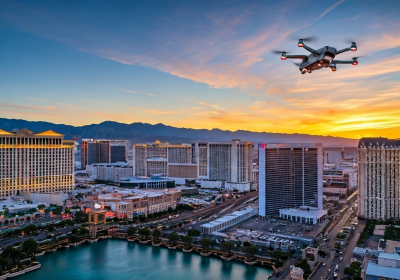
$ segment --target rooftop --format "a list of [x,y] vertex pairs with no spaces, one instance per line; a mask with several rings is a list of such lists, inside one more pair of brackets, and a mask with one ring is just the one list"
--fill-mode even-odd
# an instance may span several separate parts
[[252,208],[250,208],[250,207],[243,210],[236,211],[230,214],[224,216],[214,221],[202,225],[202,227],[211,228],[217,225],[222,223],[233,219],[248,213],[250,213],[256,209]]
[[310,206],[310,210],[294,209],[295,208],[285,209],[279,209],[280,214],[284,214],[294,216],[309,218],[318,218],[322,216],[327,214],[327,210],[323,210],[313,209]]
[[25,128],[24,128],[20,130],[14,130],[10,132],[0,129],[0,135],[6,135],[11,136],[24,135],[43,136],[47,136],[64,137],[65,135],[49,130],[41,132],[35,133]]
[[[382,252],[379,254],[379,258],[389,259],[394,260],[400,261],[400,255],[396,253],[390,253]],[[400,273],[400,270],[399,271]]]
[[380,266],[377,264],[370,262],[369,262],[367,267],[366,274],[369,275],[370,275],[395,279],[400,279],[400,268],[396,268]]

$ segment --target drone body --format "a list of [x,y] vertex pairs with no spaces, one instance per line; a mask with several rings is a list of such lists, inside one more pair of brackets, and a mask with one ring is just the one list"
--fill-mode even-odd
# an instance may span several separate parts
[[354,57],[353,60],[346,61],[340,60],[334,60],[335,56],[341,53],[349,51],[356,51],[357,47],[355,42],[352,42],[351,46],[342,50],[338,50],[332,47],[326,46],[317,50],[315,50],[308,46],[304,44],[305,39],[299,39],[298,46],[303,48],[310,52],[310,55],[289,55],[285,52],[281,52],[281,60],[292,59],[302,59],[302,63],[295,63],[299,68],[302,74],[309,73],[315,70],[318,70],[322,68],[331,68],[332,71],[336,71],[336,64],[347,64],[358,65],[357,57]]

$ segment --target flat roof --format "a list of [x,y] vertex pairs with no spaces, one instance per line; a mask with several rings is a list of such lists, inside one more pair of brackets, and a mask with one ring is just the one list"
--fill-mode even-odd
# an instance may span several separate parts
[[[396,253],[390,253],[382,252],[379,254],[379,258],[389,259],[394,260],[400,261],[400,255]],[[399,271],[400,273],[400,270]]]
[[173,181],[172,179],[164,177],[153,178],[135,177],[123,177],[125,178],[120,178],[120,183],[139,183],[156,182],[160,182]]
[[366,275],[370,275],[389,278],[395,279],[399,279],[400,280],[400,268],[396,268],[390,267],[380,266],[377,264],[370,262],[369,262],[367,267],[366,274]]
[[327,214],[327,210],[318,210],[310,209],[310,211],[306,210],[296,209],[291,208],[289,209],[279,209],[279,213],[293,216],[309,218],[319,218]]
[[211,228],[225,222],[241,216],[245,214],[250,213],[253,211],[256,211],[256,209],[250,207],[243,210],[236,211],[230,214],[228,214],[214,221],[212,221],[206,224],[204,224],[200,227]]

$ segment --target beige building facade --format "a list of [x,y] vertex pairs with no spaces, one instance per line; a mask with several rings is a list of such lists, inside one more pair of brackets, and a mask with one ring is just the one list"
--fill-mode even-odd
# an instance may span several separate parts
[[19,194],[23,191],[35,193],[51,193],[57,191],[72,191],[74,187],[74,140],[64,140],[64,135],[55,132],[50,130],[38,133],[35,133],[27,129],[11,132],[0,129],[0,197],[8,197]]
[[400,139],[396,140],[392,140],[384,138],[362,138],[359,143],[358,152],[359,150],[359,190],[360,194],[359,203],[359,216],[363,218],[372,219],[380,219],[384,220],[400,218]]

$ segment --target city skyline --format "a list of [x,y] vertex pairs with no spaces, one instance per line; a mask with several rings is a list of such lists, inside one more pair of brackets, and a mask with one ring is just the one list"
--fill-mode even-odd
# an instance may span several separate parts
[[[286,1],[275,4],[243,1],[217,2],[176,2],[167,4],[154,1],[143,3],[121,2],[117,5],[104,2],[63,2],[39,1],[34,4],[27,1],[3,1],[0,5],[0,34],[4,39],[0,49],[0,90],[2,97],[0,104],[0,117],[47,121],[75,125],[83,125],[105,121],[159,123],[178,127],[298,133],[356,138],[377,136],[398,138],[400,112],[399,53],[400,42],[398,38],[400,3],[393,1],[341,1],[306,2]],[[315,48],[329,45],[339,48],[347,47],[346,38],[358,42],[358,51],[340,55],[339,59],[348,59],[354,56],[368,55],[359,60],[359,66],[340,65],[336,73],[323,69],[311,74],[302,75],[290,61],[282,61],[271,50],[276,49],[306,54],[305,50],[299,49],[294,38],[316,35],[320,40],[309,44]]]

